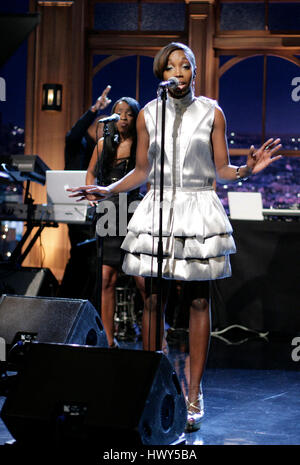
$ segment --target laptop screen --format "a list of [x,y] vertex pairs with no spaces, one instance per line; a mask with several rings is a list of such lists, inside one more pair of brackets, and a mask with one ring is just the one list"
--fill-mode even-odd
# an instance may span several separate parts
[[253,192],[228,192],[228,196],[229,212],[231,220],[232,219],[257,220],[264,220],[262,209],[263,210],[262,196],[261,193]]
[[79,202],[76,201],[77,198],[69,198],[69,192],[66,191],[67,188],[76,187],[86,185],[86,171],[84,170],[80,171],[76,170],[46,170],[46,177],[47,201],[48,204],[81,205],[89,205],[89,202],[86,200]]

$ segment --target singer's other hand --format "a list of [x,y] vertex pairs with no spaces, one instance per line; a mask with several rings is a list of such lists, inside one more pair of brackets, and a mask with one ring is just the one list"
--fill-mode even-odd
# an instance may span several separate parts
[[99,96],[95,103],[91,108],[92,111],[94,112],[105,109],[111,102],[111,101],[107,96],[111,89],[111,87],[109,84],[102,93],[100,97]]
[[107,187],[105,187],[94,185],[84,185],[86,186],[81,186],[73,188],[71,188],[65,189],[69,192],[71,192],[68,197],[78,197],[77,201],[88,200],[91,202],[104,200],[110,197],[112,194]]
[[253,145],[250,148],[247,159],[247,165],[251,170],[253,174],[259,173],[261,171],[272,163],[282,158],[282,155],[275,155],[282,147],[281,143],[279,138],[276,139],[270,138],[258,149],[256,151]]

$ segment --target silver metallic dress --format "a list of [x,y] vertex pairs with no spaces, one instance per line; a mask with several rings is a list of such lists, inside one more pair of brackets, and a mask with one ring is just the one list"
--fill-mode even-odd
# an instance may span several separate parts
[[[237,250],[232,236],[232,228],[225,211],[212,185],[216,177],[211,144],[211,134],[217,102],[205,97],[195,98],[191,92],[181,100],[168,97],[166,104],[164,182],[163,221],[162,235],[163,239],[163,278],[188,281],[207,280],[229,277],[231,273],[229,256]],[[157,276],[157,250],[159,230],[159,199],[161,124],[161,103],[153,100],[144,107],[145,120],[150,139],[148,157],[151,168],[148,181],[151,187],[137,208],[128,226],[128,232],[121,246],[126,252],[123,264],[123,272],[129,275]]]

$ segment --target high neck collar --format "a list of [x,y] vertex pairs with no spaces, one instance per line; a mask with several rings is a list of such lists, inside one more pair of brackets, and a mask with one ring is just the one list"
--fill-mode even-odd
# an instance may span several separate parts
[[186,108],[193,102],[195,98],[193,90],[191,89],[184,97],[180,98],[175,98],[168,94],[168,99],[170,103],[173,107]]

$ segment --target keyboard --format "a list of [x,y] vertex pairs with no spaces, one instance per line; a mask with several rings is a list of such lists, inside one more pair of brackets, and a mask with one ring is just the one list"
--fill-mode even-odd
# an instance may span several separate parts
[[0,221],[24,221],[38,223],[49,223],[53,222],[73,224],[91,223],[93,218],[94,208],[90,208],[86,206],[80,205],[49,204],[34,204],[30,205],[26,204],[21,204],[10,202],[0,203]]
[[263,209],[262,211],[263,215],[268,216],[300,216],[300,209],[276,209],[270,208],[272,209]]

